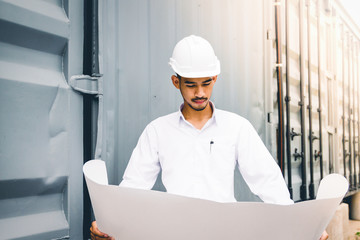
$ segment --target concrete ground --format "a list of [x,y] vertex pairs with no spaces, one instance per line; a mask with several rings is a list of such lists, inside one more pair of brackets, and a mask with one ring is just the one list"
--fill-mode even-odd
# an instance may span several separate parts
[[360,240],[360,236],[357,236],[356,233],[359,232],[360,234],[360,221],[358,220],[353,220],[349,219],[349,205],[346,203],[342,203],[337,209],[331,221],[326,229],[329,235],[329,240]]
[[[357,231],[358,232],[360,233],[360,221],[354,220],[349,220],[349,227],[347,235],[348,236],[348,240],[360,240],[360,236],[356,236]],[[332,238],[328,239],[331,240],[331,239]]]

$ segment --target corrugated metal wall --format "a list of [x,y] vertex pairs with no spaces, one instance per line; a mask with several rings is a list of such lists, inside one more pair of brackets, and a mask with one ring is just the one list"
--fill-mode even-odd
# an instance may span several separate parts
[[[105,125],[106,145],[106,154],[104,158],[114,171],[108,174],[114,183],[119,183],[137,140],[147,123],[160,116],[176,111],[182,102],[180,94],[172,85],[170,77],[173,73],[168,64],[169,58],[177,41],[191,34],[199,35],[209,40],[222,64],[222,71],[215,86],[212,99],[218,108],[235,112],[249,119],[253,124],[265,142],[272,148],[271,139],[275,136],[271,131],[271,124],[266,123],[267,113],[272,111],[272,100],[264,100],[272,98],[270,89],[272,76],[271,67],[267,67],[264,63],[271,59],[271,41],[266,39],[268,26],[272,20],[270,2],[261,0],[255,1],[237,0],[215,1],[193,0],[177,1],[160,0],[156,1],[100,1],[101,7],[100,13],[102,45],[101,50],[104,78],[104,114],[107,119]],[[241,200],[250,200],[255,198],[237,173],[236,188],[237,198]],[[156,188],[162,188],[158,183]]]
[[337,127],[337,139],[338,145],[337,154],[335,158],[338,163],[338,171],[345,176],[346,176],[350,183],[350,191],[356,191],[359,187],[360,168],[359,141],[359,96],[360,92],[359,85],[360,80],[359,73],[360,68],[359,63],[360,57],[359,53],[360,37],[360,27],[354,24],[350,18],[345,14],[343,9],[340,8],[337,12],[334,25],[333,25],[335,48],[333,59],[335,59],[330,71],[334,74],[336,93],[338,110],[334,120]]
[[0,150],[0,239],[56,239],[61,238],[82,239],[82,104],[82,98],[68,86],[67,81],[71,75],[82,73],[83,16],[82,1],[63,1],[59,0],[45,1],[36,0],[26,1],[15,0],[11,1],[2,0],[0,4]]
[[[69,88],[67,80],[73,75],[82,73],[83,25],[83,5],[81,1],[42,0],[14,1],[1,0],[0,5],[0,228],[0,239],[42,239],[63,238],[82,239],[82,97]],[[264,0],[251,1],[241,0],[157,0],[153,1],[137,0],[132,1],[100,0],[100,51],[101,71],[104,75],[104,126],[103,159],[107,161],[111,183],[119,183],[136,142],[147,123],[156,118],[177,110],[182,101],[180,94],[172,85],[170,77],[173,73],[167,63],[177,41],[191,34],[199,35],[209,40],[221,62],[222,70],[215,87],[212,99],[218,108],[235,112],[250,120],[276,159],[276,142],[277,115],[275,70],[274,11],[273,2]],[[310,28],[311,62],[310,66],[313,125],[314,136],[319,136],[318,52],[317,37],[321,38],[320,50],[322,91],[321,97],[324,173],[340,172],[352,180],[352,190],[357,191],[360,175],[359,148],[359,104],[360,32],[336,0],[333,6],[326,6],[330,1],[322,1],[320,29],[316,26],[317,22],[316,1],[310,1],[310,25],[304,20],[304,47],[303,56],[305,89],[305,105],[309,105],[308,82],[308,60],[306,32]],[[290,59],[291,119],[291,124],[295,132],[300,132],[300,116],[298,104],[300,97],[299,0],[289,0],[290,14],[289,22],[291,34],[289,39]],[[294,200],[300,200],[301,160],[292,156],[292,172]],[[236,199],[241,200],[256,200],[236,170]],[[320,180],[320,162],[314,161],[314,180],[316,189]],[[291,145],[292,155],[300,146],[300,137],[295,137]],[[314,140],[314,150],[320,149],[319,140]],[[309,130],[307,126],[306,130],[307,144],[309,150]],[[309,160],[307,160],[307,185],[309,182]],[[154,189],[163,189],[159,180]],[[284,0],[282,0],[282,17],[284,14]],[[281,29],[285,29],[284,17]],[[306,16],[307,6],[302,14]],[[285,44],[285,33],[282,40]],[[310,156],[307,150],[306,159]]]
[[[303,34],[302,43],[304,47],[301,61],[300,54],[300,29],[299,16],[300,12],[299,7],[300,1],[296,0],[288,1],[289,7],[289,18],[288,23],[290,32],[288,41],[289,47],[289,63],[286,62],[286,53],[285,48],[286,44],[285,9],[285,1],[281,1],[282,28],[283,32],[282,36],[283,60],[283,85],[285,89],[286,71],[286,64],[289,64],[289,73],[290,95],[291,99],[290,104],[290,119],[291,127],[295,133],[301,133],[301,111],[299,103],[301,100],[300,87],[300,65],[303,64],[304,68],[303,81],[305,82],[303,90],[304,92],[304,107],[306,108],[305,121],[306,150],[305,155],[307,170],[307,185],[310,181],[309,156],[309,112],[308,108],[309,104],[308,89],[308,66],[307,17],[307,9],[303,0]],[[312,128],[315,136],[319,137],[319,118],[317,110],[318,108],[318,82],[317,69],[318,71],[317,39],[316,4],[311,0],[311,11],[310,30],[311,36],[310,40],[311,52],[311,93],[313,94],[311,107],[312,115]],[[294,153],[301,153],[301,135],[294,137],[291,142],[292,166],[293,200],[300,200],[300,187],[302,182],[301,175],[302,161],[301,157],[295,159]],[[315,185],[316,189],[320,180],[319,161],[314,161],[315,174],[314,177],[317,184]],[[319,151],[319,141],[313,141],[314,149]],[[324,159],[328,159],[328,153],[327,151],[322,154]],[[276,75],[274,69],[274,77],[273,84],[276,85]],[[278,111],[276,103],[274,101],[275,111]],[[309,194],[308,185],[307,186],[307,198]],[[326,111],[321,113],[326,117]],[[274,89],[274,97],[277,89]],[[277,50],[274,47],[274,52]],[[285,164],[288,163],[286,159]]]
[[[317,1],[295,0],[287,1],[289,5],[289,37],[288,41],[289,49],[289,63],[286,62],[286,38],[285,0],[281,1],[283,57],[283,86],[286,87],[286,64],[289,64],[290,100],[290,111],[291,126],[297,134],[301,132],[300,103],[300,65],[303,64],[304,68],[303,80],[305,84],[304,89],[304,103],[306,108],[305,123],[306,149],[305,153],[306,165],[306,182],[307,194],[306,199],[310,198],[309,194],[310,174],[310,157],[309,106],[311,106],[313,136],[318,138],[320,133],[319,118],[321,113],[322,131],[322,146],[323,170],[324,176],[330,173],[336,172],[344,175],[353,182],[352,190],[356,190],[358,186],[359,174],[359,147],[358,142],[359,128],[358,124],[359,114],[359,49],[359,27],[354,24],[338,1],[320,1],[319,9],[320,17],[320,29],[317,25],[318,18]],[[292,178],[295,201],[302,200],[300,196],[300,187],[302,183],[301,173],[302,169],[301,158],[295,158],[293,154],[301,152],[301,136],[296,136],[291,140],[292,168]],[[321,178],[319,157],[315,158],[316,154],[320,151],[320,140],[316,138],[313,142],[313,166],[315,194]],[[300,11],[298,6],[303,3],[303,36],[302,41],[304,48],[301,53],[300,46]],[[312,102],[309,102],[309,75],[311,79],[310,91]],[[273,85],[276,86],[276,73],[274,69]],[[274,107],[277,112],[277,102],[274,96]],[[321,94],[319,90],[319,72],[321,81]],[[310,12],[308,25],[307,14],[308,8]],[[273,88],[273,95],[276,96],[276,88]],[[310,68],[308,50],[310,46]],[[319,109],[319,98],[321,98],[321,106]],[[354,179],[356,169],[357,181]],[[308,42],[308,27],[310,38]],[[318,46],[318,36],[321,40]],[[352,175],[350,178],[350,169],[352,169]],[[320,72],[318,65],[320,59]],[[274,55],[276,50],[274,45]]]
[[[187,35],[193,34],[203,36],[211,42],[222,64],[222,71],[216,84],[212,98],[217,107],[238,113],[251,121],[276,160],[277,158],[277,100],[275,30],[274,1],[218,1],[214,0],[180,1],[142,1],[101,1],[102,55],[105,86],[104,94],[107,108],[108,121],[105,125],[107,138],[107,155],[104,159],[116,170],[109,173],[115,184],[119,182],[138,138],[146,124],[157,117],[177,110],[182,101],[179,94],[172,85],[170,79],[172,72],[167,63],[176,42]],[[323,172],[324,176],[332,172],[339,172],[348,176],[351,168],[353,180],[356,167],[359,171],[358,139],[358,87],[359,43],[359,28],[352,22],[338,1],[319,1],[320,27],[317,26],[318,14],[317,1],[302,0],[303,8],[303,50],[300,54],[299,0],[288,0],[289,7],[289,62],[286,64],[285,13],[285,0],[281,0],[281,6],[283,87],[285,87],[286,74],[285,67],[289,64],[291,126],[297,134],[301,132],[300,103],[300,63],[303,67],[305,122],[305,147],[306,193],[303,199],[299,196],[302,182],[302,159],[293,157],[295,153],[301,153],[301,136],[295,137],[291,142],[292,181],[295,201],[302,200],[309,199],[310,169],[310,144],[309,135],[313,137],[312,143],[314,192],[315,194],[321,177],[320,170],[320,130],[319,119],[321,113]],[[254,199],[246,189],[245,183],[237,176],[237,188],[236,195],[239,200]],[[345,139],[343,144],[342,128],[343,88],[345,89]],[[311,95],[312,135],[309,130],[309,75],[311,79],[310,93]],[[346,39],[345,47],[346,55],[342,64],[342,39]],[[322,87],[320,96],[318,90],[319,71]],[[344,150],[346,155],[344,169],[343,158]],[[343,64],[345,68],[344,77],[341,70]],[[306,17],[309,8],[309,25]],[[285,179],[288,180],[288,172],[285,170]],[[321,95],[322,107],[318,106]],[[349,126],[349,115],[351,120],[351,132]],[[341,33],[343,27],[348,34]],[[350,131],[352,148],[350,152]],[[309,65],[309,46],[311,60]],[[321,42],[318,48],[318,36]],[[310,37],[308,42],[308,28]]]

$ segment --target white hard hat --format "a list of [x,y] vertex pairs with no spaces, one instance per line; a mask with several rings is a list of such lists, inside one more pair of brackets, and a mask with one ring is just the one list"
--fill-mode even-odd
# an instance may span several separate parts
[[217,75],[220,73],[220,63],[218,59],[215,55],[214,51],[212,47],[208,41],[198,36],[191,35],[180,40],[176,45],[169,63],[174,71],[179,75],[185,77],[190,78],[209,77]]

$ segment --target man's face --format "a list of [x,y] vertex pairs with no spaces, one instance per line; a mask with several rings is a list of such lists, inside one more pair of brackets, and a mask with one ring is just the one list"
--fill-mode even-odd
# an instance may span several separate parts
[[207,106],[212,93],[213,87],[217,79],[217,76],[212,77],[194,78],[189,78],[181,77],[181,80],[173,74],[172,80],[175,87],[179,89],[181,93],[184,100],[184,104],[186,104],[193,109],[197,111],[203,111]]

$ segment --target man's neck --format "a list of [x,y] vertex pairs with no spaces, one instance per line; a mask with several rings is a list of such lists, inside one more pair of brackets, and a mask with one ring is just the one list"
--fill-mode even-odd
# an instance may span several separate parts
[[192,124],[195,128],[200,129],[201,129],[212,116],[213,112],[213,110],[210,103],[206,106],[206,108],[200,111],[197,111],[193,109],[186,103],[184,103],[184,105],[181,111],[185,119]]

